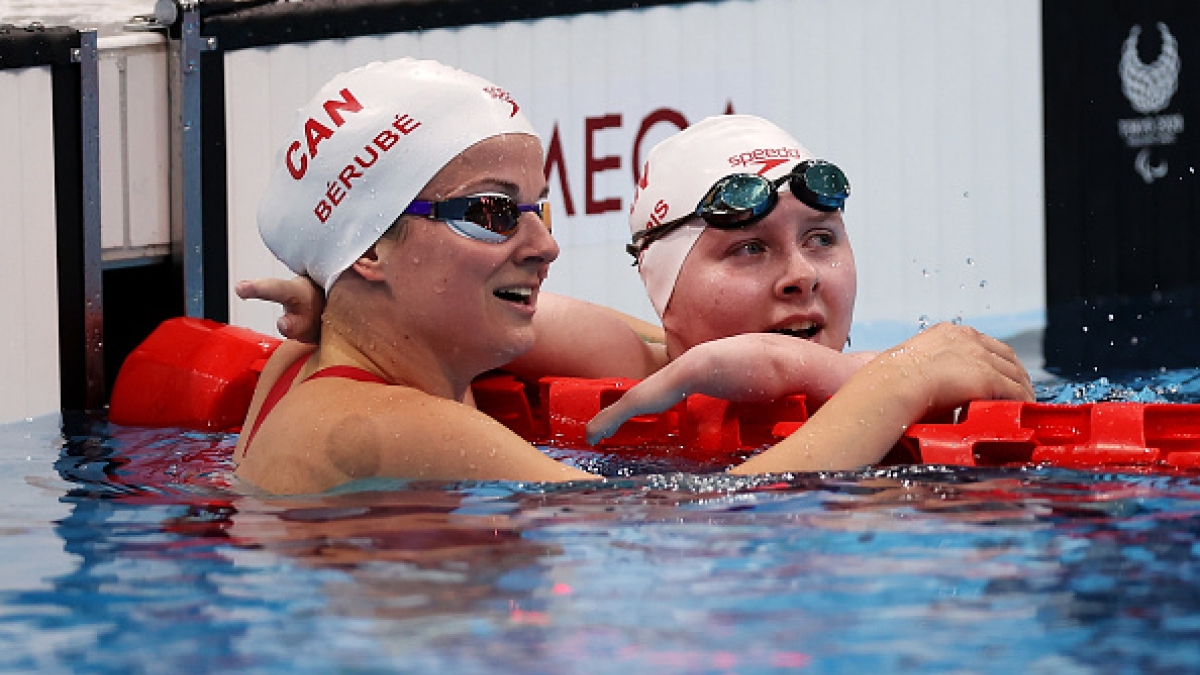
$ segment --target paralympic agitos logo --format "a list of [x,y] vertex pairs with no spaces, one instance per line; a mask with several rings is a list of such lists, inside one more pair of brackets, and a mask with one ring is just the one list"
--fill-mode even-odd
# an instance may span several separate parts
[[1127,147],[1139,149],[1134,161],[1135,172],[1148,184],[1166,176],[1169,170],[1167,160],[1151,163],[1152,149],[1157,146],[1175,145],[1178,135],[1184,131],[1184,118],[1181,113],[1159,114],[1168,107],[1177,91],[1181,64],[1177,41],[1165,23],[1159,22],[1157,26],[1161,39],[1160,53],[1152,63],[1144,63],[1139,55],[1138,46],[1142,30],[1140,26],[1133,26],[1122,47],[1119,69],[1123,93],[1136,113],[1142,113],[1142,117],[1118,120],[1118,132]]

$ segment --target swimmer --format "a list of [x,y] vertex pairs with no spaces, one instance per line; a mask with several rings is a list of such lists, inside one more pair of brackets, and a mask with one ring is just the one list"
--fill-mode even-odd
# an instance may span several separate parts
[[[403,60],[368,66],[334,78],[301,112],[293,143],[284,148],[260,210],[260,229],[269,248],[295,272],[324,287],[327,299],[317,346],[288,341],[273,355],[261,377],[235,453],[239,478],[274,493],[318,492],[359,478],[556,481],[598,478],[548,457],[473,406],[469,383],[482,372],[514,363],[567,361],[566,373],[590,376],[669,371],[662,367],[673,348],[682,362],[688,345],[664,311],[665,349],[649,349],[636,332],[654,330],[603,308],[542,294],[539,288],[559,250],[549,232],[541,144],[517,105],[484,80],[432,62]],[[1032,388],[1023,368],[1007,346],[962,326],[937,326],[863,364],[860,356],[820,409],[794,434],[729,471],[747,473],[853,468],[879,461],[912,422],[979,398],[1032,400]],[[754,337],[840,354],[841,319],[848,330],[850,308],[840,305],[825,316],[785,316],[776,327],[817,341],[779,334]],[[801,207],[780,189],[775,218]],[[673,294],[686,298],[689,271],[683,265]],[[569,342],[572,336],[612,348],[602,354]],[[839,302],[852,304],[853,289],[829,283]],[[762,354],[727,354],[739,363],[761,361]]]

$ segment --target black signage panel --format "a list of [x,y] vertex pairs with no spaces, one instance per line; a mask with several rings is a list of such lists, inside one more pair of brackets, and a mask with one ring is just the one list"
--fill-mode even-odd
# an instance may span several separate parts
[[1046,367],[1070,373],[1166,367],[1200,367],[1200,185],[1195,174],[1200,167],[1200,3],[1189,0],[1044,0],[1043,32],[1048,324],[1045,339]]

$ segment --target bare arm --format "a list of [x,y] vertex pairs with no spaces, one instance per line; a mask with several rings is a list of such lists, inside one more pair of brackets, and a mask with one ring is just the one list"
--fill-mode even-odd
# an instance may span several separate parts
[[967,327],[942,323],[883,353],[862,368],[802,427],[778,444],[730,471],[743,474],[797,471],[852,469],[876,463],[894,446],[907,427],[929,415],[949,410],[977,399],[1034,400],[1034,393],[1028,374],[1009,346]]
[[620,399],[600,412],[588,425],[588,438],[593,444],[613,434],[628,419],[637,415],[662,412],[689,395],[699,393],[732,401],[767,402],[792,394],[804,394],[819,405],[830,397],[874,354],[847,354],[804,340],[777,334],[755,333],[733,336],[697,345],[634,387]]
[[529,352],[507,365],[506,369],[531,379],[551,375],[582,377],[618,377],[643,378],[656,371],[667,362],[664,345],[648,342],[641,337],[639,330],[651,337],[662,334],[660,329],[611,309],[576,299],[549,293],[541,293],[538,298],[538,308],[534,318],[535,344]]
[[[534,323],[537,339],[532,350],[507,366],[509,370],[531,379],[552,375],[582,377],[627,377],[641,379],[661,368],[666,361],[661,328],[609,308],[551,293],[540,293]],[[325,302],[323,291],[306,277],[298,276],[288,280],[268,278],[241,281],[234,288],[241,299],[255,299],[281,304],[285,313],[276,324],[281,334],[294,340],[315,345],[320,335],[320,318]]]

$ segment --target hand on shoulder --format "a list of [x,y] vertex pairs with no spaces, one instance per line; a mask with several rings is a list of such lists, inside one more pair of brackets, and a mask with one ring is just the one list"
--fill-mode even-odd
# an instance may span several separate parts
[[325,303],[325,297],[322,289],[306,276],[296,276],[289,280],[266,278],[239,281],[235,286],[235,293],[243,300],[253,299],[276,303],[282,306],[284,314],[277,322],[277,328],[283,337],[311,344],[317,344],[320,336],[321,317]]

